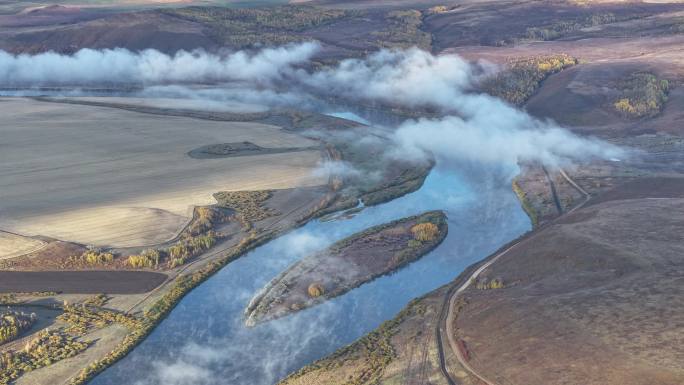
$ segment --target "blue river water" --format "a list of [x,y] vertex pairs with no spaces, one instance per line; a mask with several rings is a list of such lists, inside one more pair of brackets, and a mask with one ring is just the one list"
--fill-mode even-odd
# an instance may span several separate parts
[[[471,167],[465,173],[458,167],[437,166],[431,173],[420,190],[384,204],[366,208],[352,218],[329,221],[314,221],[256,249],[228,265],[200,286],[188,294],[147,339],[127,356],[94,379],[95,385],[124,384],[206,385],[213,384],[246,385],[270,385],[302,366],[329,354],[362,336],[396,314],[412,299],[422,295],[452,280],[467,266],[489,255],[502,245],[530,229],[530,222],[522,210],[506,179]],[[449,234],[443,243],[431,253],[393,274],[381,277],[328,302],[286,317],[250,328],[245,327],[243,312],[252,295],[291,263],[342,238],[371,226],[433,209],[446,210],[449,220]]]

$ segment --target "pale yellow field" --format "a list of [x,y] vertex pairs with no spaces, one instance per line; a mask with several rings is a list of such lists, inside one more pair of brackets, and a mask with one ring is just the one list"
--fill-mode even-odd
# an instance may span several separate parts
[[192,159],[185,154],[192,149],[209,144],[249,141],[264,147],[309,147],[317,143],[272,126],[254,123],[221,122],[138,113],[112,108],[42,102],[26,99],[0,99],[0,115],[4,118],[0,130],[0,229],[24,235],[40,235],[92,245],[120,247],[155,244],[172,238],[190,218],[193,206],[213,203],[212,193],[225,190],[271,189],[318,185],[327,182],[325,177],[311,175],[320,159],[320,152],[314,151],[214,159]]
[[43,247],[46,243],[41,241],[1,231],[0,232],[0,260],[11,258],[36,251]]

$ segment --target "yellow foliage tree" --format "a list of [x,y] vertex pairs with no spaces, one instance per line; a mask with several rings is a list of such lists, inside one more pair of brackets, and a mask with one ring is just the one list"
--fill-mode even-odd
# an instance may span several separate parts
[[314,298],[322,296],[325,292],[325,290],[322,284],[318,283],[313,283],[309,285],[308,289],[308,293],[311,298]]
[[428,223],[421,223],[416,225],[411,228],[411,232],[412,232],[415,239],[421,241],[431,241],[435,239],[439,233],[439,228],[435,224],[427,222]]

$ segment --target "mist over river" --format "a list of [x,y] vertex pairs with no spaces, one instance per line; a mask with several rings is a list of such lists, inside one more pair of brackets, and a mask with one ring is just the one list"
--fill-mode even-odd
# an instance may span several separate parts
[[[456,165],[439,162],[420,190],[385,204],[367,208],[351,218],[328,221],[313,221],[244,255],[188,294],[150,336],[126,357],[94,379],[94,385],[145,384],[191,384],[272,385],[291,372],[352,342],[393,317],[410,301],[452,280],[466,267],[490,254],[502,245],[530,229],[530,223],[510,187],[509,174],[482,169],[472,165]],[[371,226],[434,209],[446,210],[449,220],[449,235],[440,246],[426,256],[393,274],[379,278],[330,301],[289,316],[250,328],[245,327],[243,312],[251,297],[270,280],[293,262],[340,239]]]

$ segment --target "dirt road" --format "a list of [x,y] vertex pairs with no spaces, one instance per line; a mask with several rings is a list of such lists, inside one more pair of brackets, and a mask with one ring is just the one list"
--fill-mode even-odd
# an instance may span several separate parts
[[[528,241],[535,238],[541,229],[546,227],[549,224],[541,226],[531,236],[522,238],[487,261],[480,266],[455,290],[451,290],[447,292],[448,301],[445,299],[445,306],[448,304],[447,314],[444,325],[440,325],[437,329],[437,335],[438,341],[441,341],[441,334],[440,329],[443,326],[451,349],[462,367],[471,375],[487,385],[500,385],[499,383],[477,372],[469,363],[467,358],[463,356],[463,352],[458,343],[459,342],[453,332],[453,328],[457,314],[454,310],[456,301],[459,295],[471,286],[472,283],[476,281],[480,274],[502,257],[515,248]],[[585,200],[575,207],[565,213],[564,215],[570,214],[584,206],[592,196],[581,187],[563,170],[559,169],[559,173],[575,188],[585,196]],[[440,368],[450,384],[455,382],[449,376],[445,366]],[[438,349],[443,349],[442,344],[438,342]],[[444,352],[440,351],[440,358],[444,357]],[[440,359],[440,365],[444,365],[443,359]]]

